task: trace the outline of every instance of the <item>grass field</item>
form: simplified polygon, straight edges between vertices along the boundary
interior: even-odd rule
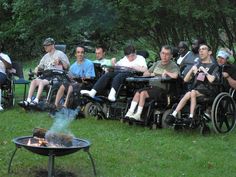
[[[139,126],[130,126],[114,120],[96,120],[93,118],[76,119],[71,123],[70,128],[71,132],[77,137],[84,139],[88,139],[92,144],[90,151],[95,161],[97,172],[97,176],[102,177],[224,177],[236,177],[236,130],[227,135],[219,135],[212,132],[209,136],[205,137],[201,136],[199,131],[189,132],[175,132],[169,129],[162,129],[152,130]],[[11,156],[15,148],[12,139],[16,137],[31,135],[33,128],[37,127],[48,128],[52,126],[54,120],[49,117],[47,113],[39,112],[26,112],[16,105],[13,109],[9,109],[0,113],[0,177],[42,177],[47,176],[47,167],[48,157],[37,155],[30,152],[22,148],[18,150],[13,161],[10,174],[7,173],[8,165]],[[85,177],[94,176],[91,164],[87,154],[80,150],[79,152],[66,156],[55,158],[55,166],[56,176],[65,177]],[[21,100],[23,92],[22,86],[18,86],[16,96],[17,101]],[[32,66],[34,64],[28,64],[27,68]]]
[[[184,132],[178,133],[171,130],[162,129],[154,130],[137,126],[130,126],[114,120],[96,120],[92,118],[74,120],[70,126],[71,131],[77,137],[90,140],[92,144],[90,151],[95,161],[97,172],[97,176],[106,177],[147,177],[151,176],[170,177],[178,177],[182,176],[193,177],[220,177],[224,176],[231,177],[235,176],[236,172],[235,163],[236,165],[236,144],[235,131],[226,135],[218,135],[214,133],[206,137],[201,136],[198,131],[194,132]],[[0,176],[24,177],[47,176],[47,164],[48,158],[46,157],[34,154],[22,148],[18,150],[12,164],[12,173],[8,176],[7,170],[10,157],[15,148],[14,144],[11,139],[20,136],[32,135],[32,129],[36,127],[50,128],[54,121],[46,113],[38,112],[26,112],[17,106],[15,108],[4,112],[0,113],[0,130],[1,134],[0,139]],[[82,151],[67,156],[55,158],[55,162],[56,176],[72,176],[84,177],[93,176],[92,166],[87,154]]]

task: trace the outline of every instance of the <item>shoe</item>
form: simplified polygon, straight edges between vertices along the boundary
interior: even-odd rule
[[[175,117],[171,114],[167,116],[165,120],[165,123],[170,126],[171,126],[175,123],[176,117]]]
[[[141,114],[136,113],[131,116],[129,117],[134,119],[137,120],[141,120]]]
[[[17,104],[22,107],[26,107],[29,106],[30,102],[26,101],[21,101]]]
[[[128,111],[125,116],[125,118],[129,118],[133,116],[134,113],[130,111]]]
[[[94,98],[95,94],[96,96],[97,91],[93,89],[91,91],[87,90],[82,90],[80,91],[81,95],[87,95],[93,98]]]
[[[2,106],[0,106],[0,111],[3,111],[4,110]]]
[[[111,88],[110,92],[108,96],[108,100],[112,101],[112,102],[116,101],[116,97],[114,96],[116,96],[116,92],[114,88]]]
[[[29,106],[33,106],[33,107],[38,105],[38,102],[34,101],[33,101],[29,103]]]
[[[109,95],[108,98],[109,101],[113,102],[117,101],[116,100],[115,96],[111,95]]]

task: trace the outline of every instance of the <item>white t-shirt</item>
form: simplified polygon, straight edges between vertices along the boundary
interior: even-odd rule
[[[106,65],[107,66],[111,66],[111,60],[103,58],[104,59],[98,60],[93,61],[93,63],[98,63],[102,65],[100,66]]]
[[[132,61],[129,61],[127,57],[126,56],[124,57],[116,63],[116,66],[121,66],[133,68],[134,67],[142,67],[147,68],[146,61],[144,57],[140,55],[136,55],[136,59]]]
[[[11,60],[9,56],[3,53],[0,53],[0,55],[4,60],[10,64],[11,64]],[[3,62],[0,60],[0,72],[6,74],[6,68]]]
[[[52,53],[48,53],[44,55],[42,59],[41,59],[39,64],[38,67],[44,69],[44,70],[51,69],[58,69],[58,67],[54,65],[54,61],[58,59],[59,59],[64,63],[68,64],[68,65],[70,64],[68,58],[63,52],[59,50],[56,50]]]

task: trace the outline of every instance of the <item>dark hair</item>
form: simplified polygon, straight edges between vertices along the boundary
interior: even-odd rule
[[[75,48],[75,54],[78,47],[79,48],[83,48],[85,53],[85,47],[82,45],[77,45]]]
[[[101,45],[99,45],[94,48],[96,49],[101,48],[103,51],[104,53],[106,51],[105,47]]]
[[[188,49],[188,43],[185,41],[180,41],[178,45],[179,49],[180,48]],[[180,46],[180,47],[179,48],[179,46]]]
[[[211,51],[212,49],[213,48],[209,45],[205,43],[203,43],[199,45],[199,49],[202,45],[206,45],[208,47],[208,51]]]
[[[163,45],[161,49],[162,50],[163,49],[170,50],[171,54],[173,54],[173,51],[171,46],[169,45]]]
[[[132,54],[134,54],[136,51],[134,47],[135,46],[130,45],[125,48],[124,49],[124,55],[126,56]]]

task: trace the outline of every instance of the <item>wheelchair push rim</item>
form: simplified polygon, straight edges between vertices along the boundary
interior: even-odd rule
[[[234,99],[228,94],[230,93],[222,92],[215,98],[212,108],[211,116],[212,118],[212,122],[213,128],[216,133],[226,133],[230,132],[234,129],[236,121],[236,107]]]

